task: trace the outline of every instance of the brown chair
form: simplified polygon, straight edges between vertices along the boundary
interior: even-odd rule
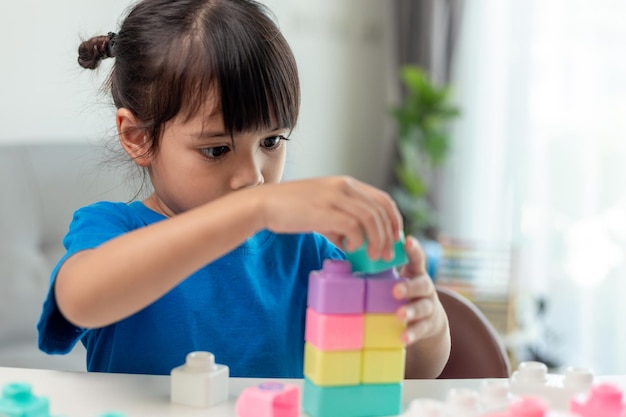
[[[451,350],[449,359],[438,379],[489,378],[509,378],[511,369],[510,361],[506,350],[498,333],[482,312],[471,302],[455,292],[445,288],[438,287],[437,290],[439,298],[448,316],[451,336]]]

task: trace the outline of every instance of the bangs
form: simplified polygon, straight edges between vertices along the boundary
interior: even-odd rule
[[[206,111],[222,113],[224,128],[228,134],[263,130],[292,129],[296,126],[300,102],[300,90],[296,64],[291,49],[264,6],[252,0],[225,1],[221,0],[143,0],[129,13],[115,39],[115,63],[111,74],[110,85],[116,108],[128,108],[141,120],[143,128],[153,142],[151,152],[157,152],[164,124],[179,115],[189,118]],[[214,102],[215,109],[207,109]]]
[[[210,12],[198,17],[192,32],[184,36],[180,45],[174,46],[177,42],[172,42],[173,53],[179,55],[178,59],[167,61],[177,64],[169,80],[178,84],[178,88],[165,87],[164,91],[179,92],[169,97],[177,103],[171,103],[188,118],[202,110],[221,111],[226,134],[263,130],[272,130],[280,128],[293,129],[297,122],[300,100],[300,90],[295,59],[285,39],[267,15],[263,14],[265,19],[260,22],[257,14],[254,18],[255,24],[244,24],[254,16],[247,16],[241,9],[212,8]],[[216,109],[205,109],[206,104],[211,102],[216,103]]]

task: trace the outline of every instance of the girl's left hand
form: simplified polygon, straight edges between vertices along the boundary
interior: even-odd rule
[[[406,300],[407,304],[397,310],[398,317],[406,323],[407,327],[402,337],[406,346],[440,333],[443,327],[447,327],[447,318],[444,310],[437,296],[436,290],[433,282],[426,272],[425,255],[416,239],[410,236],[406,238],[405,248],[409,262],[400,269],[399,275],[408,279],[408,281],[394,285],[393,293],[396,298]]]

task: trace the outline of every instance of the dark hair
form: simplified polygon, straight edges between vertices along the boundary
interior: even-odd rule
[[[264,6],[252,0],[143,0],[134,6],[124,21],[118,33],[94,37],[82,43],[79,48],[79,64],[86,68],[95,69],[103,58],[116,57],[108,82],[115,106],[127,108],[137,116],[152,141],[150,152],[156,152],[164,124],[182,111],[186,117],[191,117],[205,104],[212,94],[217,94],[226,132],[231,134],[265,128],[294,128],[297,121],[300,101],[300,90],[296,64],[292,51]]]

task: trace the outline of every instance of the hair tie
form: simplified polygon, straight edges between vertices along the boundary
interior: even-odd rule
[[[108,36],[109,40],[107,44],[106,51],[106,55],[109,57],[114,57],[115,55],[113,49],[115,45],[115,38],[117,34],[113,32],[108,32]]]

